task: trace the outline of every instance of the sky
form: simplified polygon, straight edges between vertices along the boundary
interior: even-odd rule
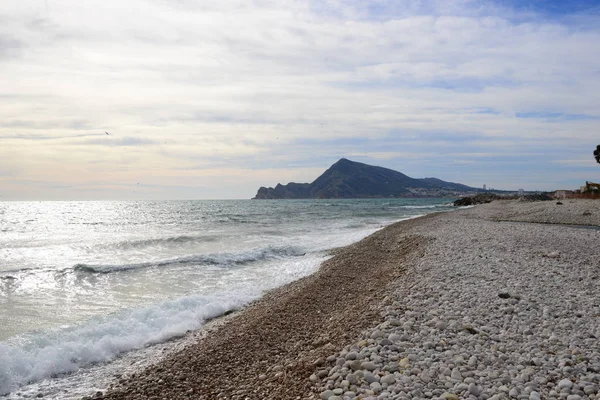
[[[511,190],[545,190],[578,188],[587,181],[600,181],[600,167],[591,154],[600,140],[600,1],[500,0],[317,0],[313,1],[267,0],[1,0],[0,9],[0,200],[182,199],[220,199],[251,198],[260,186],[312,181],[341,157],[390,168],[416,178],[433,177],[474,186]]]

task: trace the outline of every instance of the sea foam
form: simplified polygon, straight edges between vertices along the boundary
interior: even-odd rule
[[[8,393],[22,385],[73,372],[84,366],[96,363],[109,362],[122,353],[184,335],[188,331],[200,328],[206,320],[223,314],[227,311],[239,308],[260,296],[262,291],[255,289],[243,288],[237,291],[207,296],[191,296],[164,302],[151,307],[121,311],[115,314],[101,318],[95,318],[80,326],[44,333],[32,334],[0,344],[0,395]]]

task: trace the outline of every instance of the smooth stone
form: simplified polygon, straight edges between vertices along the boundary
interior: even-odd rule
[[[347,354],[346,353],[345,359],[348,360],[354,360],[358,357],[358,353],[353,351],[352,351]]]
[[[357,371],[357,370],[361,369],[361,361],[359,360],[354,360],[350,362],[349,366],[353,371]]]
[[[558,388],[562,390],[563,389],[569,389],[573,386],[573,382],[571,380],[567,379],[562,379],[558,384]]]
[[[451,373],[451,378],[457,380],[461,380],[462,382],[462,375],[458,369],[453,369]]]
[[[540,400],[540,394],[538,392],[534,391],[532,391],[529,395],[529,400]]]
[[[385,370],[391,373],[398,371],[399,367],[398,363],[396,361],[385,366],[384,369]]]
[[[370,336],[373,339],[378,339],[376,338],[384,337],[385,335],[384,333],[378,330],[373,331]]]
[[[459,396],[455,394],[447,392],[444,392],[439,398],[439,399],[452,400],[459,400]]]
[[[334,395],[338,396],[343,394],[343,389],[339,388],[337,388],[333,390]]]
[[[371,372],[366,372],[363,379],[369,383],[370,384],[374,382],[379,381],[379,377],[378,376],[374,376]]]
[[[382,387],[380,383],[378,382],[374,382],[370,384],[371,389],[376,393],[378,393],[382,391]]]
[[[318,378],[321,379],[325,378],[328,374],[328,371],[326,370],[322,370],[318,372],[317,375]]]
[[[321,399],[324,400],[329,400],[330,398],[330,397],[334,396],[334,394],[332,390],[324,390],[320,395]]]
[[[474,396],[478,396],[481,394],[481,390],[476,384],[472,383],[470,383],[469,386],[469,393],[470,393]]]
[[[457,384],[456,389],[459,391],[464,391],[468,390],[469,386],[463,383],[462,383],[458,385]]]
[[[420,376],[421,380],[425,383],[427,383],[431,382],[432,379],[431,378],[427,372],[423,372]]]
[[[377,368],[373,362],[370,362],[369,361],[361,363],[360,368],[363,369],[370,371],[374,371]]]
[[[386,375],[380,379],[380,382],[383,384],[392,385],[396,383],[396,379],[394,375],[390,374],[388,375]]]
[[[595,386],[593,385],[588,385],[583,388],[584,393],[587,395],[595,394],[596,392],[597,391]]]

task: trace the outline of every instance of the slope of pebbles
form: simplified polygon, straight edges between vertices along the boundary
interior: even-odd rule
[[[400,235],[406,227],[421,224],[416,220],[381,230],[359,242],[338,251],[334,257],[324,262],[315,274],[270,292],[263,298],[217,327],[197,343],[169,355],[159,363],[131,376],[123,376],[117,384],[104,393],[99,392],[92,398],[117,399],[302,399],[310,395],[311,383],[309,378],[318,366],[326,362],[324,355],[337,351],[360,335],[362,331],[380,321],[380,310],[385,301],[385,295],[397,279],[405,273],[405,267],[421,254],[427,240],[417,235]]]
[[[600,215],[600,203],[581,201],[557,205],[553,202],[523,203],[514,201],[494,203],[423,220],[409,232],[431,238],[423,258],[413,264],[406,275],[398,280],[388,305],[382,307],[382,323],[363,333],[362,339],[328,356],[328,363],[318,368],[310,378],[314,385],[312,398],[333,400],[363,398],[372,399],[600,399],[600,230],[565,226],[495,221],[512,219],[548,223],[583,223],[597,225],[599,221],[587,217]]]
[[[600,209],[598,200],[580,199],[565,199],[557,201],[541,201],[537,202],[515,201],[496,201],[492,203],[481,207],[477,207],[467,215],[481,218],[488,218],[494,220],[558,224],[589,225],[600,225]]]

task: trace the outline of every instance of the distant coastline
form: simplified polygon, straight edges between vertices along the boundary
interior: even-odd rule
[[[444,181],[437,178],[426,178],[416,179],[390,169],[361,163],[342,158],[311,183],[299,183],[291,182],[285,185],[279,183],[274,187],[260,187],[253,198],[258,200],[271,199],[331,199],[338,198],[347,199],[356,198],[442,198],[461,197],[484,192],[484,190],[457,183]]]

